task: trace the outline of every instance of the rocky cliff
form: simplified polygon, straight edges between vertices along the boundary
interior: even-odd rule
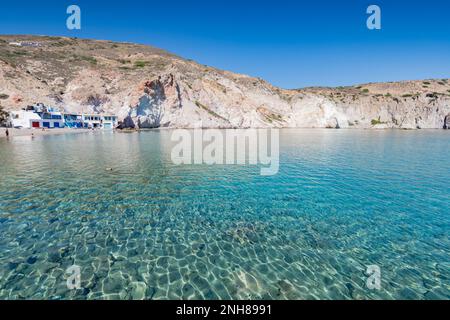
[[[118,113],[124,127],[154,128],[161,127],[181,128],[212,127],[222,128],[273,127],[364,128],[444,128],[446,119],[450,119],[450,80],[444,79],[367,84],[358,86],[334,88],[307,88],[295,90],[287,90],[275,87],[260,79],[211,68],[152,47],[134,44],[55,37],[13,36],[0,36],[0,104],[7,110],[19,109],[33,103],[41,102],[72,112]]]

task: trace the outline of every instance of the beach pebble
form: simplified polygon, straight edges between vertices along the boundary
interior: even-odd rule
[[[141,300],[145,298],[145,296],[147,288],[146,284],[143,282],[135,282],[131,284],[132,288],[131,293],[131,298],[134,300]]]

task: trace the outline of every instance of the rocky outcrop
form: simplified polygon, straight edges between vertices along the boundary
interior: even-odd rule
[[[444,122],[444,129],[450,129],[450,114],[449,114],[445,117]]]
[[[123,43],[49,37],[12,37],[0,37],[0,96],[5,109],[14,110],[39,101],[72,112],[116,113],[119,117],[123,128],[199,128],[299,127],[304,128],[359,128],[374,129],[395,128],[412,129],[449,127],[450,101],[450,83],[447,79],[390,83],[378,83],[339,88],[308,88],[296,90],[286,90],[275,87],[260,79],[219,70],[189,61],[152,47]],[[31,41],[39,43],[38,47],[10,47],[9,42]]]
[[[164,110],[164,106],[167,101],[166,90],[170,90],[169,86],[174,86],[173,75],[170,75],[171,80],[159,78],[152,81],[146,81],[139,86],[137,94],[138,98],[137,102],[130,106],[130,110],[124,122],[137,128],[157,128],[161,126]]]

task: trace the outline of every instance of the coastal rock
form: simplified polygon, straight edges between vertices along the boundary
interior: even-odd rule
[[[134,44],[59,37],[13,36],[0,36],[0,84],[3,108],[7,111],[19,109],[38,102],[69,112],[86,113],[107,113],[119,115],[120,128],[270,128],[349,128],[382,129],[388,128],[421,129],[450,127],[450,81],[446,79],[389,83],[374,83],[357,86],[333,88],[318,87],[288,90],[275,87],[261,79],[208,67],[152,47]],[[39,43],[38,47],[12,47],[10,43],[25,41]]]

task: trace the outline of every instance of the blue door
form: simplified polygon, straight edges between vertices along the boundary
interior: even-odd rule
[[[58,122],[54,122],[54,127],[56,128],[60,128],[60,123]]]
[[[43,127],[48,128],[50,128],[50,123],[48,122],[43,122]]]

